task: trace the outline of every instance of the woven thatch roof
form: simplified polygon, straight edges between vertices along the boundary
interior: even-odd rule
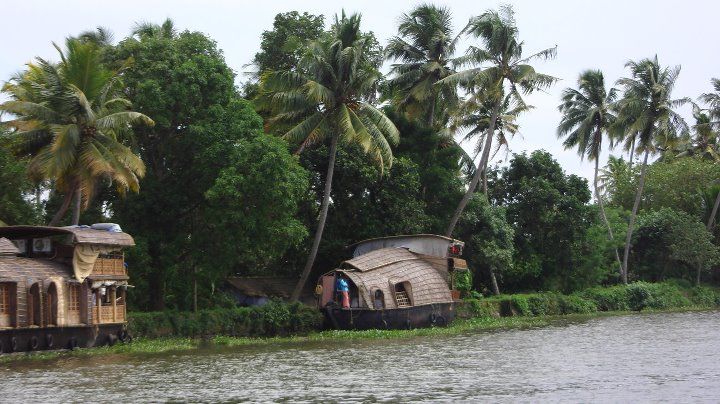
[[[24,238],[46,237],[60,235],[73,235],[73,243],[83,244],[107,245],[111,246],[126,247],[135,245],[133,238],[128,234],[121,232],[111,232],[103,230],[97,230],[84,227],[59,227],[37,226],[9,226],[5,227],[0,227],[0,237],[4,237],[13,239]]]
[[[452,301],[446,273],[435,268],[431,262],[420,255],[411,252],[403,248],[387,248],[373,251],[344,262],[343,267],[349,268],[343,271],[358,288],[359,294],[365,302],[365,306],[372,308],[372,303],[375,290],[381,290],[385,298],[385,307],[390,308],[396,307],[394,296],[396,284],[409,285],[408,293],[414,306]]]
[[[343,262],[341,267],[350,267],[362,271],[368,271],[396,262],[406,260],[414,260],[419,259],[415,254],[404,248],[385,248],[383,249],[375,250]]]
[[[71,266],[60,263],[56,261],[41,259],[35,259],[11,256],[0,257],[0,281],[20,281],[24,279],[37,280],[41,280],[51,278],[62,278],[68,281],[72,281],[74,279],[72,275],[73,273]]]
[[[0,255],[15,255],[19,254],[19,251],[11,241],[6,238],[0,238]]]

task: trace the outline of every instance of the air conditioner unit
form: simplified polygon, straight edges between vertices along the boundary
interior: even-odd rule
[[[24,239],[19,239],[17,240],[12,240],[12,241],[15,246],[19,251],[22,255],[27,253],[27,247],[26,240]]]
[[[33,252],[39,252],[48,253],[52,251],[52,243],[50,239],[48,238],[39,238],[37,239],[33,239]]]

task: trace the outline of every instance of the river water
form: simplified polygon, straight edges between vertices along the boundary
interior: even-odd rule
[[[247,347],[203,350],[185,354],[75,358],[36,363],[16,363],[0,367],[0,402],[86,402],[191,401],[314,402],[318,401],[367,402],[405,401],[428,402],[720,402],[720,312],[695,312],[691,313],[649,314],[597,318],[585,321],[563,322],[541,328],[390,340],[342,341],[303,343],[285,343],[278,346]]]

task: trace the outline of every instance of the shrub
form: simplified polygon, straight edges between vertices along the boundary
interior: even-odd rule
[[[501,301],[496,299],[466,299],[458,309],[458,316],[462,318],[468,318],[473,317],[477,318],[494,317],[501,317]]]
[[[297,334],[304,334],[320,327],[322,322],[322,316],[316,309],[297,303],[288,304],[277,301],[273,301],[261,307],[244,307],[221,309],[202,310],[196,313],[171,311],[163,312],[151,312],[145,313],[133,312],[128,314],[128,328],[131,334],[138,337],[190,337],[223,335],[252,337]]]
[[[630,310],[630,308],[627,297],[627,292],[625,286],[615,286],[606,288],[600,287],[591,288],[578,293],[578,296],[591,301],[595,303],[598,311],[625,311]]]
[[[689,290],[688,297],[693,304],[700,306],[716,306],[720,305],[720,294],[715,290],[711,288],[702,286],[697,286],[699,287],[694,287]]]
[[[594,301],[587,299],[577,295],[573,294],[574,295],[561,296],[560,302],[562,311],[563,314],[586,313],[592,313],[598,311],[597,305]]]
[[[531,310],[527,295],[511,295],[510,299],[512,306],[516,313],[520,315],[529,316],[533,314]]]

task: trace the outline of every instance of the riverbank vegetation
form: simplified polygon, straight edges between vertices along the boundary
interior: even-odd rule
[[[710,309],[720,307],[720,288],[690,286],[690,282],[677,280],[658,283],[637,282],[629,285],[620,285],[608,287],[595,287],[570,294],[550,292],[493,296],[489,298],[467,298],[458,306],[458,317],[464,320],[507,317],[534,317],[650,310],[673,310],[697,308]],[[215,336],[238,337],[266,337],[296,335],[305,335],[322,330],[323,325],[322,316],[316,309],[297,303],[288,304],[277,300],[260,307],[201,310],[197,312],[178,312],[172,311],[143,313],[137,312],[129,314],[128,329],[133,336],[143,338],[186,337],[207,339]]]
[[[527,104],[526,93],[554,86],[559,78],[572,84],[575,77],[553,77],[537,72],[548,63],[562,63],[562,49],[551,48],[535,53],[523,48],[522,33],[509,6],[471,16],[455,16],[445,7],[423,4],[402,15],[396,35],[384,44],[360,15],[341,12],[333,18],[294,11],[279,14],[259,39],[260,49],[251,62],[255,70],[241,86],[235,74],[242,66],[229,66],[216,42],[204,33],[179,29],[170,21],[138,24],[130,35],[116,42],[106,29],[72,33],[57,55],[42,55],[6,83],[0,143],[0,223],[23,224],[117,222],[138,244],[126,257],[134,289],[127,304],[137,313],[131,323],[139,335],[280,334],[310,330],[312,321],[298,308],[239,309],[223,290],[224,280],[231,275],[296,276],[299,290],[307,280],[334,267],[347,256],[345,246],[366,238],[415,233],[447,234],[466,242],[464,253],[473,272],[464,289],[465,296],[497,296],[468,305],[506,307],[519,314],[581,312],[693,306],[697,303],[690,293],[672,294],[664,279],[716,285],[720,282],[720,231],[716,225],[720,194],[720,145],[720,81],[709,78],[705,94],[673,94],[681,68],[664,66],[657,55],[632,55],[623,78],[604,77],[599,66],[589,66],[559,98],[558,140],[595,165],[592,187],[586,179],[567,173],[549,152],[541,150],[511,155],[500,165],[503,152],[512,151],[520,115],[542,113]],[[298,310],[286,320],[273,319],[272,309]],[[694,122],[685,122],[679,110],[692,107]],[[606,148],[613,154],[607,162],[599,161]],[[243,325],[223,323],[223,315]],[[289,325],[296,314],[304,320]]]
[[[395,339],[454,335],[473,332],[541,327],[573,321],[585,321],[595,317],[636,314],[640,312],[667,312],[701,310],[715,310],[720,308],[720,288],[690,286],[688,281],[669,281],[661,283],[637,282],[627,286],[597,287],[567,295],[553,292],[545,293],[505,295],[479,299],[466,299],[458,308],[458,319],[448,326],[405,330],[364,330],[360,331],[322,330],[322,316],[318,311],[300,304],[290,304],[274,301],[262,307],[202,310],[198,312],[176,312],[130,313],[128,327],[134,338],[131,343],[71,351],[36,352],[0,356],[0,363],[113,354],[157,354],[208,349],[271,345],[280,346],[311,342],[339,343],[350,340]]]

